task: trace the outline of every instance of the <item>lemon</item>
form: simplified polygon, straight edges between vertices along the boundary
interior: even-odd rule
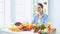
[[[18,28],[10,27],[9,30],[14,31]]]

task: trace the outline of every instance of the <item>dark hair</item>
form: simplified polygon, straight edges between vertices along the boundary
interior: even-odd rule
[[[41,6],[41,8],[43,8],[43,4],[39,3],[37,4]]]

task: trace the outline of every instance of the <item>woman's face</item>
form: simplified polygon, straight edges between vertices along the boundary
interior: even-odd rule
[[[39,5],[37,5],[37,11],[38,13],[42,13],[43,10],[41,6]]]

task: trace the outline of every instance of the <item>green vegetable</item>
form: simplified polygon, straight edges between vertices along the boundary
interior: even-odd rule
[[[40,28],[40,26],[36,25],[34,26],[34,30],[39,30]]]
[[[40,29],[43,30],[46,28],[44,24],[40,26]]]
[[[46,32],[42,32],[39,34],[48,34]]]

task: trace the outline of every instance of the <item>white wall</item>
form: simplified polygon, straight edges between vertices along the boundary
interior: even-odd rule
[[[12,0],[5,0],[5,11],[4,9],[5,13],[5,17],[4,15],[5,19],[5,23],[4,21],[5,25],[4,26],[10,25],[11,23],[11,17],[10,19],[11,15],[10,17],[11,13],[11,5],[10,1]]]
[[[31,23],[32,11],[32,2],[31,1],[33,0],[17,0],[15,1],[16,5],[15,3],[16,13],[16,21],[21,22],[27,22]]]
[[[0,26],[1,28],[4,24],[4,0],[0,0]]]
[[[60,30],[60,0],[49,0],[50,3],[49,4],[50,8],[49,6],[49,19],[52,24],[52,26],[57,28],[57,33],[55,34],[59,34]]]

